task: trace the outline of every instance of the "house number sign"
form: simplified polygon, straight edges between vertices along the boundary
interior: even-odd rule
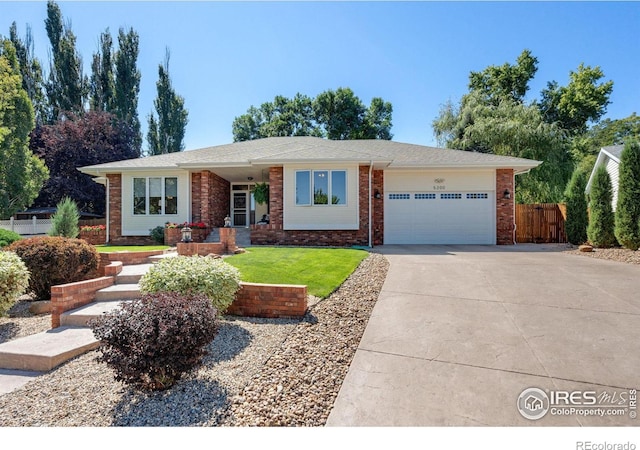
[[[436,178],[432,181],[434,181],[433,190],[439,191],[437,190],[446,190],[446,186],[444,185],[445,179],[443,178]]]

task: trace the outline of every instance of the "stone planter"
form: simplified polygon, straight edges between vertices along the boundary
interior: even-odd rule
[[[106,243],[106,230],[102,230],[98,231],[80,231],[79,238],[84,240],[92,245],[101,245]]]

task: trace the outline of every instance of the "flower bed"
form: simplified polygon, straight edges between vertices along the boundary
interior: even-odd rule
[[[174,246],[182,240],[182,228],[187,227],[191,228],[192,232],[192,242],[204,242],[209,233],[209,228],[204,222],[187,222],[180,224],[167,222],[165,225],[165,236],[164,241],[166,245]]]
[[[84,226],[80,227],[79,238],[84,240],[88,243],[92,245],[98,245],[106,243],[106,225],[92,225],[90,226]]]

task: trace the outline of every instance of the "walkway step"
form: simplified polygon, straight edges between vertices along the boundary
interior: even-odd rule
[[[112,312],[120,308],[121,303],[126,302],[126,300],[122,301],[112,301],[94,302],[73,310],[67,311],[61,314],[60,318],[61,326],[65,326],[86,327],[88,321],[103,314]]]
[[[122,271],[117,275],[116,280],[116,284],[134,284],[138,283],[140,279],[149,269],[154,264],[150,263],[145,264],[129,265],[122,267]]]
[[[178,252],[166,252],[168,253],[163,253],[165,254],[151,256],[146,259],[153,263],[154,263],[164,259],[178,256]]]
[[[95,297],[95,302],[132,299],[141,297],[141,293],[138,284],[117,284],[104,288],[96,292]]]
[[[45,372],[50,370],[72,358],[98,347],[100,343],[94,336],[90,328],[61,327],[0,344],[0,369],[10,369]]]

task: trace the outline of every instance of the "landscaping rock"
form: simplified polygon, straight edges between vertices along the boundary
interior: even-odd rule
[[[593,251],[593,247],[590,245],[586,245],[580,245],[579,247],[579,251],[582,252],[591,252]]]
[[[371,253],[341,287],[328,298],[314,302],[303,320],[281,319],[256,319],[227,316],[221,319],[219,333],[209,346],[203,364],[167,391],[152,393],[137,392],[114,380],[114,374],[107,366],[96,362],[97,351],[86,353],[31,381],[20,389],[0,396],[0,426],[10,427],[39,426],[285,426],[324,426],[349,367],[385,279],[389,262],[381,255]],[[50,327],[50,315],[0,319],[0,343]]]

